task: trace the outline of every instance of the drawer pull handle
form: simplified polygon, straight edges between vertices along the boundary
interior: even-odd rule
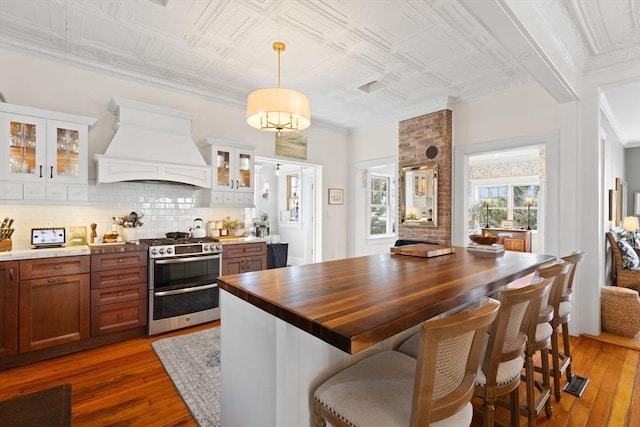
[[[117,263],[123,263],[124,261],[124,259],[120,258],[117,260]]]
[[[14,280],[14,270],[15,269],[11,268],[9,270],[9,280],[12,281]]]
[[[117,319],[120,320],[122,320],[124,316],[122,315],[124,314],[120,313],[117,315]]]
[[[119,275],[118,277],[117,275],[117,280],[123,280],[124,276],[123,275]]]
[[[47,283],[49,284],[64,283],[66,282],[66,279],[63,277],[59,277],[57,278],[51,278],[47,279]]]
[[[54,271],[55,270],[57,270],[61,269],[61,266],[57,264],[53,266]]]
[[[120,297],[124,295],[125,294],[121,291],[117,293],[117,296]]]

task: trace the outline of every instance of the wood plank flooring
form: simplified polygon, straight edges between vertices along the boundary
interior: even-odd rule
[[[197,331],[219,324],[215,322],[153,337],[144,337],[0,372],[0,400],[37,391],[59,384],[68,383],[72,384],[72,420],[74,426],[192,426],[196,425],[152,348],[151,342],[163,338]],[[640,351],[630,346],[619,345],[585,336],[572,337],[573,373],[589,378],[589,384],[581,398],[563,392],[560,403],[553,402],[553,417],[547,420],[543,413],[538,418],[538,425],[544,427],[569,426],[640,426],[640,382],[637,377],[640,366]],[[498,409],[497,418],[508,424],[508,412]],[[482,425],[480,419],[474,419],[473,427]],[[526,419],[521,417],[521,425],[526,425]]]

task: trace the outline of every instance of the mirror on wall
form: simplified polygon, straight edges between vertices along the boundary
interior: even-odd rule
[[[616,211],[615,224],[621,226],[624,218],[627,214],[627,183],[620,178],[616,178],[616,194],[617,198],[616,203]]]
[[[404,225],[415,226],[437,227],[437,180],[438,172],[436,163],[410,167],[405,167],[401,169],[400,199],[401,221]]]

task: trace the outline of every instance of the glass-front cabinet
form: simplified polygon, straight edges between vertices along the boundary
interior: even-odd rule
[[[0,102],[0,122],[2,126],[2,133],[0,137],[0,178],[7,182],[17,182],[13,186],[13,194],[18,195],[22,193],[17,185],[24,185],[24,199],[41,198],[47,199],[52,192],[62,193],[53,198],[66,199],[67,191],[73,192],[66,187],[37,187],[35,183],[50,184],[88,184],[88,128],[95,123],[96,119],[8,104]]]
[[[8,164],[4,165],[5,171],[4,178],[8,180],[33,181],[46,181],[66,183],[87,182],[88,153],[87,148],[87,127],[77,124],[12,114],[7,114],[5,120],[7,127],[9,145],[8,150]]]
[[[254,206],[254,148],[212,138],[207,138],[201,145],[201,151],[205,160],[212,166],[212,181],[209,206],[230,205],[242,207]]]

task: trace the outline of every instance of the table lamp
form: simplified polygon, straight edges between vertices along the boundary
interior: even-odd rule
[[[525,204],[527,207],[527,230],[531,230],[530,223],[531,223],[530,219],[530,213],[531,207],[533,204],[533,199],[531,198],[526,198],[525,203]]]
[[[623,230],[630,232],[632,236],[632,246],[637,248],[637,237],[636,232],[640,227],[638,217],[634,216],[627,216],[623,220],[622,226]]]
[[[486,228],[489,228],[489,213],[490,199],[485,199],[483,202],[483,204],[486,208]]]

